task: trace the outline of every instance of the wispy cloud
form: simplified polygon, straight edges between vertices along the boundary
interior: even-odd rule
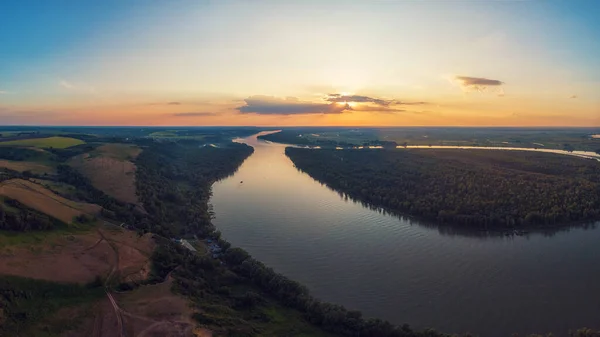
[[[181,105],[181,102],[168,102],[167,105]]]
[[[1,90],[0,91],[0,95],[7,95],[11,93],[9,91]]]
[[[579,97],[576,95],[572,95],[568,98],[573,99],[575,99]]]
[[[173,113],[172,116],[179,117],[191,117],[210,116],[216,116],[217,114],[213,112],[179,112],[177,113]]]
[[[307,114],[339,114],[351,109],[348,104],[340,104],[336,102],[330,103],[317,103],[301,101],[294,97],[288,97],[284,99],[271,96],[252,96],[244,100],[245,105],[235,108],[241,113],[249,114],[248,113],[268,115],[284,115]]]
[[[64,79],[60,79],[59,84],[61,87],[70,91],[93,94],[96,93],[96,89],[93,87],[88,85],[77,83],[77,84]]]

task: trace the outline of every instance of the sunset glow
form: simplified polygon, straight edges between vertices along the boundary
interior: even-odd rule
[[[411,126],[422,125],[501,126],[600,126],[600,26],[597,20],[598,6],[595,2],[517,1],[488,2],[456,1],[323,2],[309,1],[179,1],[127,2],[123,1],[71,2],[66,6],[28,0],[1,3],[0,56],[0,124],[98,125],[336,125]]]

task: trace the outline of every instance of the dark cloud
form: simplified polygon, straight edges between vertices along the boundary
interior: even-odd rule
[[[172,115],[176,117],[190,117],[209,116],[215,116],[218,114],[211,112],[180,112],[178,113],[173,113]]]
[[[252,96],[244,100],[246,104],[237,108],[236,109],[241,113],[250,113],[268,115],[284,115],[307,114],[338,114],[353,109],[347,104],[343,105],[335,102],[327,103],[316,103],[300,101],[294,97],[290,97],[283,99],[270,96]]]
[[[463,86],[500,86],[504,84],[504,82],[498,80],[483,78],[474,77],[460,76],[456,76],[455,79],[460,82],[461,82]]]
[[[496,92],[500,94],[497,96],[504,96],[504,92],[503,88],[504,82],[499,80],[484,78],[476,77],[460,76],[456,76],[450,81],[457,84],[465,92],[476,92],[485,93]]]

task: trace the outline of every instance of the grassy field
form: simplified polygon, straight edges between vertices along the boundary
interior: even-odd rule
[[[73,186],[65,183],[49,180],[39,179],[29,179],[32,181],[56,193],[69,199],[76,198],[77,189]]]
[[[37,138],[0,142],[0,146],[21,146],[26,147],[49,148],[55,148],[62,149],[67,148],[78,145],[85,144],[85,142],[81,140],[73,138],[68,137],[52,136],[54,137],[41,138]]]
[[[66,199],[39,185],[32,182],[20,179],[12,179],[0,183],[0,194],[16,200],[29,207],[38,211],[49,215],[66,223],[71,223],[75,217],[85,213],[90,214],[95,214],[101,211],[101,207],[93,204],[81,203],[76,202]]]
[[[54,245],[55,242],[67,236],[74,235],[80,235],[89,232],[91,227],[88,225],[73,224],[73,225],[66,226],[50,231],[45,230],[43,231],[32,231],[22,232],[6,231],[0,230],[0,252],[3,248],[20,246],[21,247],[27,247],[32,248],[41,244],[45,244]]]

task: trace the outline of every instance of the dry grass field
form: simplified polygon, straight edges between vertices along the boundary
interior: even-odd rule
[[[0,195],[14,199],[27,206],[67,223],[71,223],[74,217],[84,214],[96,214],[101,211],[101,207],[94,204],[75,202],[64,198],[41,186],[30,181],[19,179],[11,179],[0,183]]]
[[[32,162],[20,161],[16,161],[6,160],[0,159],[0,167],[4,167],[18,172],[31,171],[32,173],[39,174],[49,173],[53,172],[53,168],[49,166],[40,163]]]
[[[130,292],[112,295],[119,308],[125,336],[138,337],[212,337],[211,330],[196,327],[196,323],[191,319],[192,310],[189,306],[187,300],[174,294],[170,290],[172,283],[171,279],[160,284],[143,286]],[[65,334],[66,337],[90,337],[119,336],[121,331],[114,309],[107,298],[95,304],[91,311],[84,314],[76,308],[57,313],[55,319],[68,315],[78,315],[84,317],[82,324],[76,329]]]
[[[92,281],[98,276],[105,278],[111,274],[111,279],[134,282],[143,280],[147,278],[151,268],[149,258],[155,246],[150,234],[139,237],[135,232],[123,230],[109,230],[99,227],[95,230],[87,232],[51,236],[40,242],[18,244],[0,247],[0,274],[19,276],[58,282],[86,283]]]
[[[134,204],[138,204],[138,199],[136,194],[135,179],[136,165],[131,161],[142,151],[137,147],[125,144],[107,144],[100,147],[91,153],[77,156],[70,160],[69,164],[91,180],[93,185],[107,194],[121,201]]]

